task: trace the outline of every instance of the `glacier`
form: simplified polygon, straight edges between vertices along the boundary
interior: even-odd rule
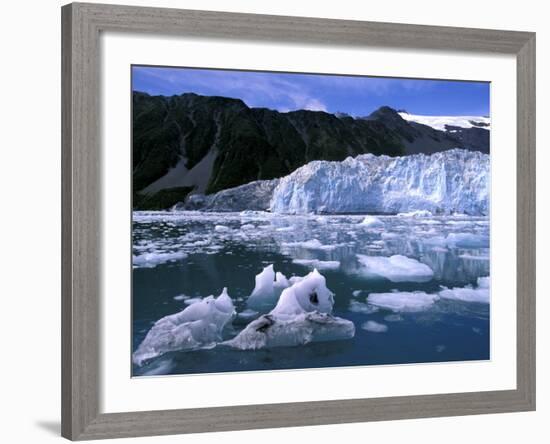
[[[342,161],[313,161],[297,169],[290,174],[279,179],[256,181],[210,195],[193,194],[186,201],[175,206],[174,210],[196,210],[212,212],[265,211],[287,214],[335,214],[348,213],[405,214],[418,217],[457,214],[485,216],[489,213],[490,158],[488,154],[458,148],[429,155],[422,154],[394,157],[366,154],[348,158]]]
[[[398,157],[378,156],[367,154],[348,158],[341,162],[321,161],[311,162],[282,178],[274,189],[270,204],[270,211],[277,213],[301,214],[316,213],[402,213],[422,210],[436,214],[447,214],[462,213],[470,215],[489,215],[490,156],[481,152],[453,149],[448,151],[426,155],[422,154]]]

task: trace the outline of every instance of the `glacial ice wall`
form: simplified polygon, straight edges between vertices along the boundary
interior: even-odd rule
[[[426,155],[422,154],[398,157],[378,156],[368,154],[346,159],[342,162],[314,161],[307,164],[281,179],[273,192],[270,204],[270,211],[278,213],[300,214],[313,213],[395,213],[425,210],[438,214],[464,213],[472,215],[487,215],[489,210],[490,163],[488,154],[458,149]]]

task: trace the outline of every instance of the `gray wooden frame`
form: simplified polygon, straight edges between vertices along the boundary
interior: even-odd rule
[[[62,436],[75,440],[324,424],[534,410],[535,406],[535,33],[276,16],[75,3],[62,7]],[[99,95],[100,61],[99,34],[105,31],[169,34],[175,35],[323,44],[335,46],[373,46],[511,54],[517,58],[517,388],[513,390],[277,404],[101,414],[99,407],[100,261],[100,111]]]

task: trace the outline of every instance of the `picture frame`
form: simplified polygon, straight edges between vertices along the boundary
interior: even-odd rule
[[[535,410],[535,33],[294,17],[78,3],[73,3],[62,7],[62,436],[76,440],[314,425]],[[255,405],[114,413],[100,413],[99,385],[100,327],[100,265],[101,243],[100,216],[100,190],[102,166],[100,155],[100,110],[99,89],[101,49],[98,36],[104,31],[240,39],[255,41],[276,41],[350,47],[371,46],[512,55],[516,57],[517,77],[517,388],[510,390]]]

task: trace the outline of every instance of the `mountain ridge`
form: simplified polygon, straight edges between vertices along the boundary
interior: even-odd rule
[[[326,160],[341,161],[350,156],[370,153],[397,156],[421,153],[428,154],[457,147],[488,152],[489,130],[475,128],[482,136],[473,133],[470,128],[454,132],[440,131],[423,124],[404,120],[392,107],[382,107],[363,118],[332,114],[322,111],[297,110],[284,113],[269,109],[248,107],[242,100],[219,96],[204,96],[192,93],[170,96],[154,96],[141,92],[134,92],[132,97],[133,165],[133,197],[135,209],[161,209],[171,206],[166,197],[172,195],[181,201],[182,193],[166,193],[171,189],[178,189],[185,193],[213,193],[258,180],[269,180],[285,176],[313,160]],[[162,193],[162,205],[154,197]]]

